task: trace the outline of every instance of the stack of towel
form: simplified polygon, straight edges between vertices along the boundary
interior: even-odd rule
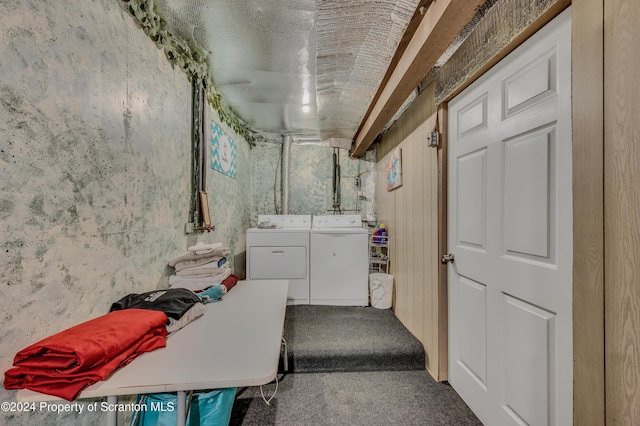
[[[169,277],[169,286],[172,288],[184,288],[192,291],[198,293],[217,285],[226,284],[226,290],[229,290],[229,282],[235,277],[234,285],[238,278],[233,275],[229,264],[227,258],[230,254],[230,249],[221,243],[217,243],[207,244],[200,242],[188,248],[188,251],[172,259],[168,262],[169,266],[174,267],[176,274]]]

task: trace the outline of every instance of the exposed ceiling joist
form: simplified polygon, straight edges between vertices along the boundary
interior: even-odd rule
[[[485,0],[435,0],[428,7],[421,22],[391,76],[384,86],[380,88],[378,99],[365,117],[355,137],[351,156],[358,157],[364,154],[399,108],[424,77],[430,70],[482,4]]]

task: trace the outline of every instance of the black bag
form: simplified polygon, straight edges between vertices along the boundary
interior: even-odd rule
[[[189,290],[181,288],[175,288],[176,289],[157,290],[139,294],[130,294],[111,305],[110,312],[118,310],[130,309],[135,308],[162,311],[170,318],[178,320],[192,307],[197,303],[201,302],[201,299],[195,294]]]

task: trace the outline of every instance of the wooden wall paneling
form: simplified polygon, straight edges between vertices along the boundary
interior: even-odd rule
[[[399,299],[398,312],[398,318],[408,327],[410,327],[408,320],[406,281],[407,271],[407,254],[406,250],[407,232],[407,225],[405,216],[407,199],[406,194],[406,186],[404,185],[394,191],[396,198],[396,216],[395,225],[398,230],[397,248],[398,250],[398,267],[397,271],[398,277],[397,283]],[[406,121],[402,121],[399,126],[400,132],[399,134],[402,139],[396,140],[396,146],[403,147],[403,142],[405,135]],[[406,157],[406,153],[403,157]]]
[[[424,150],[424,189],[420,195],[423,199],[423,220],[425,224],[425,233],[423,237],[425,248],[425,274],[424,278],[425,296],[428,300],[424,307],[429,311],[425,313],[425,329],[428,329],[430,354],[432,362],[429,371],[437,381],[440,360],[439,353],[438,331],[439,327],[438,299],[437,290],[437,279],[436,247],[438,235],[437,226],[437,172],[436,149],[427,145],[427,134],[436,127],[435,88],[433,84],[426,88],[423,94],[424,100],[422,104],[423,110],[422,116],[423,123],[421,131],[421,145]]]
[[[605,297],[605,365],[606,425],[640,425],[640,298],[640,190],[640,120],[640,82],[637,75],[640,64],[640,54],[638,48],[640,41],[640,2],[625,0],[604,0],[604,183]]]
[[[603,151],[603,102],[603,0],[575,0],[572,9],[572,117],[573,123],[573,198],[574,218],[573,305],[574,399],[574,425],[605,425],[604,354],[604,250]]]
[[[426,348],[428,345],[430,352],[430,362],[435,362],[434,357],[434,343],[432,331],[432,304],[429,278],[430,270],[428,259],[430,255],[428,242],[431,231],[428,217],[430,204],[428,195],[429,187],[429,166],[428,147],[426,146],[425,117],[428,111],[428,104],[430,101],[430,97],[423,94],[420,98],[418,119],[421,123],[417,143],[419,147],[419,165],[420,169],[419,186],[416,191],[415,197],[418,204],[416,212],[417,219],[420,223],[420,227],[421,233],[416,235],[417,240],[416,244],[421,246],[421,252],[416,254],[416,261],[422,264],[417,285],[420,287],[420,292],[422,304],[421,323],[423,340]]]
[[[414,154],[413,163],[413,180],[412,201],[413,203],[411,212],[414,232],[412,233],[413,245],[414,248],[411,254],[413,266],[413,305],[412,309],[413,313],[415,326],[417,335],[424,335],[424,286],[425,264],[420,260],[425,249],[422,239],[426,230],[424,224],[424,212],[422,208],[422,199],[424,196],[424,182],[423,178],[424,162],[424,146],[421,142],[423,132],[422,126],[418,126],[413,135],[413,150]]]
[[[432,312],[427,296],[429,285],[428,277],[431,269],[429,265],[425,260],[428,255],[429,247],[426,243],[427,237],[431,232],[430,225],[428,219],[428,212],[425,208],[425,199],[428,193],[428,175],[429,171],[428,156],[428,148],[426,145],[426,134],[424,124],[420,131],[417,157],[419,166],[418,185],[415,197],[416,199],[416,205],[415,210],[416,220],[420,223],[419,228],[421,232],[415,235],[416,241],[416,245],[420,247],[420,252],[415,255],[416,262],[420,263],[420,267],[418,279],[416,284],[419,288],[421,303],[421,307],[420,318],[422,334],[426,335],[431,323],[429,319]]]
[[[410,330],[414,335],[418,335],[416,323],[416,313],[414,309],[415,296],[414,279],[416,275],[414,257],[414,235],[416,231],[416,225],[413,213],[415,194],[416,189],[415,186],[416,166],[415,162],[416,152],[415,136],[416,132],[413,132],[405,139],[403,153],[403,166],[404,180],[403,191],[406,195],[404,216],[406,220],[402,221],[406,224],[405,255],[405,266],[406,276],[405,281],[407,320]],[[410,123],[407,123],[407,127],[410,127]]]
[[[439,305],[437,246],[438,203],[437,196],[438,175],[436,150],[427,146],[426,134],[435,127],[436,118],[433,87],[422,94],[397,122],[391,127],[377,147],[379,176],[378,199],[380,203],[378,209],[378,221],[388,224],[391,242],[391,265],[390,272],[395,278],[395,289],[394,312],[403,324],[421,341],[427,354],[426,367],[435,378],[439,378],[440,352],[438,347],[440,334],[438,324],[440,316]],[[396,147],[402,148],[403,174],[403,186],[387,193],[384,167],[389,154]]]
[[[415,232],[413,233],[414,245],[415,248],[412,254],[414,261],[414,296],[413,309],[417,330],[417,334],[425,338],[425,318],[426,312],[425,288],[427,284],[425,277],[429,266],[423,262],[424,253],[426,249],[424,242],[424,235],[428,231],[425,222],[425,215],[423,199],[425,198],[425,181],[424,176],[427,165],[425,161],[424,125],[418,125],[414,135],[415,154],[414,163],[415,167],[414,176],[415,187],[413,191],[413,219]],[[421,104],[419,104],[414,117],[414,125],[420,122],[422,111]]]
[[[413,309],[414,303],[414,263],[413,261],[415,224],[412,217],[414,201],[414,180],[415,172],[414,163],[415,155],[413,139],[415,135],[411,134],[403,141],[403,170],[406,171],[404,178],[404,190],[406,197],[404,215],[404,223],[406,224],[405,255],[405,270],[406,274],[405,278],[406,312],[406,320],[412,333],[417,336],[415,321],[415,313]],[[409,127],[409,122],[406,126]],[[405,170],[404,165],[407,166]]]
[[[397,272],[399,268],[398,235],[399,236],[395,218],[396,204],[395,191],[387,192],[386,167],[387,160],[391,151],[395,144],[394,132],[390,132],[386,138],[379,144],[381,156],[378,165],[378,182],[377,191],[380,196],[380,202],[378,205],[378,222],[386,224],[389,228],[390,244],[390,272],[394,277],[394,288],[393,307],[395,313],[398,309],[399,297]]]

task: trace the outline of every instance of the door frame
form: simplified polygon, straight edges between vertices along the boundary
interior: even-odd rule
[[[604,7],[600,0],[573,1],[572,12],[572,109],[573,137],[572,141],[573,173],[573,351],[574,355],[573,378],[573,421],[575,425],[605,423],[604,304],[604,77],[604,39],[603,35]],[[565,9],[565,5],[560,5],[542,16],[506,46],[437,107],[437,124],[442,134],[438,154],[438,247],[440,255],[448,253],[447,237],[447,220],[448,102]],[[448,304],[443,304],[440,320],[439,336],[441,352],[439,369],[443,380],[448,378]],[[448,276],[446,265],[441,264],[438,273],[438,287],[440,296],[447,300]]]

